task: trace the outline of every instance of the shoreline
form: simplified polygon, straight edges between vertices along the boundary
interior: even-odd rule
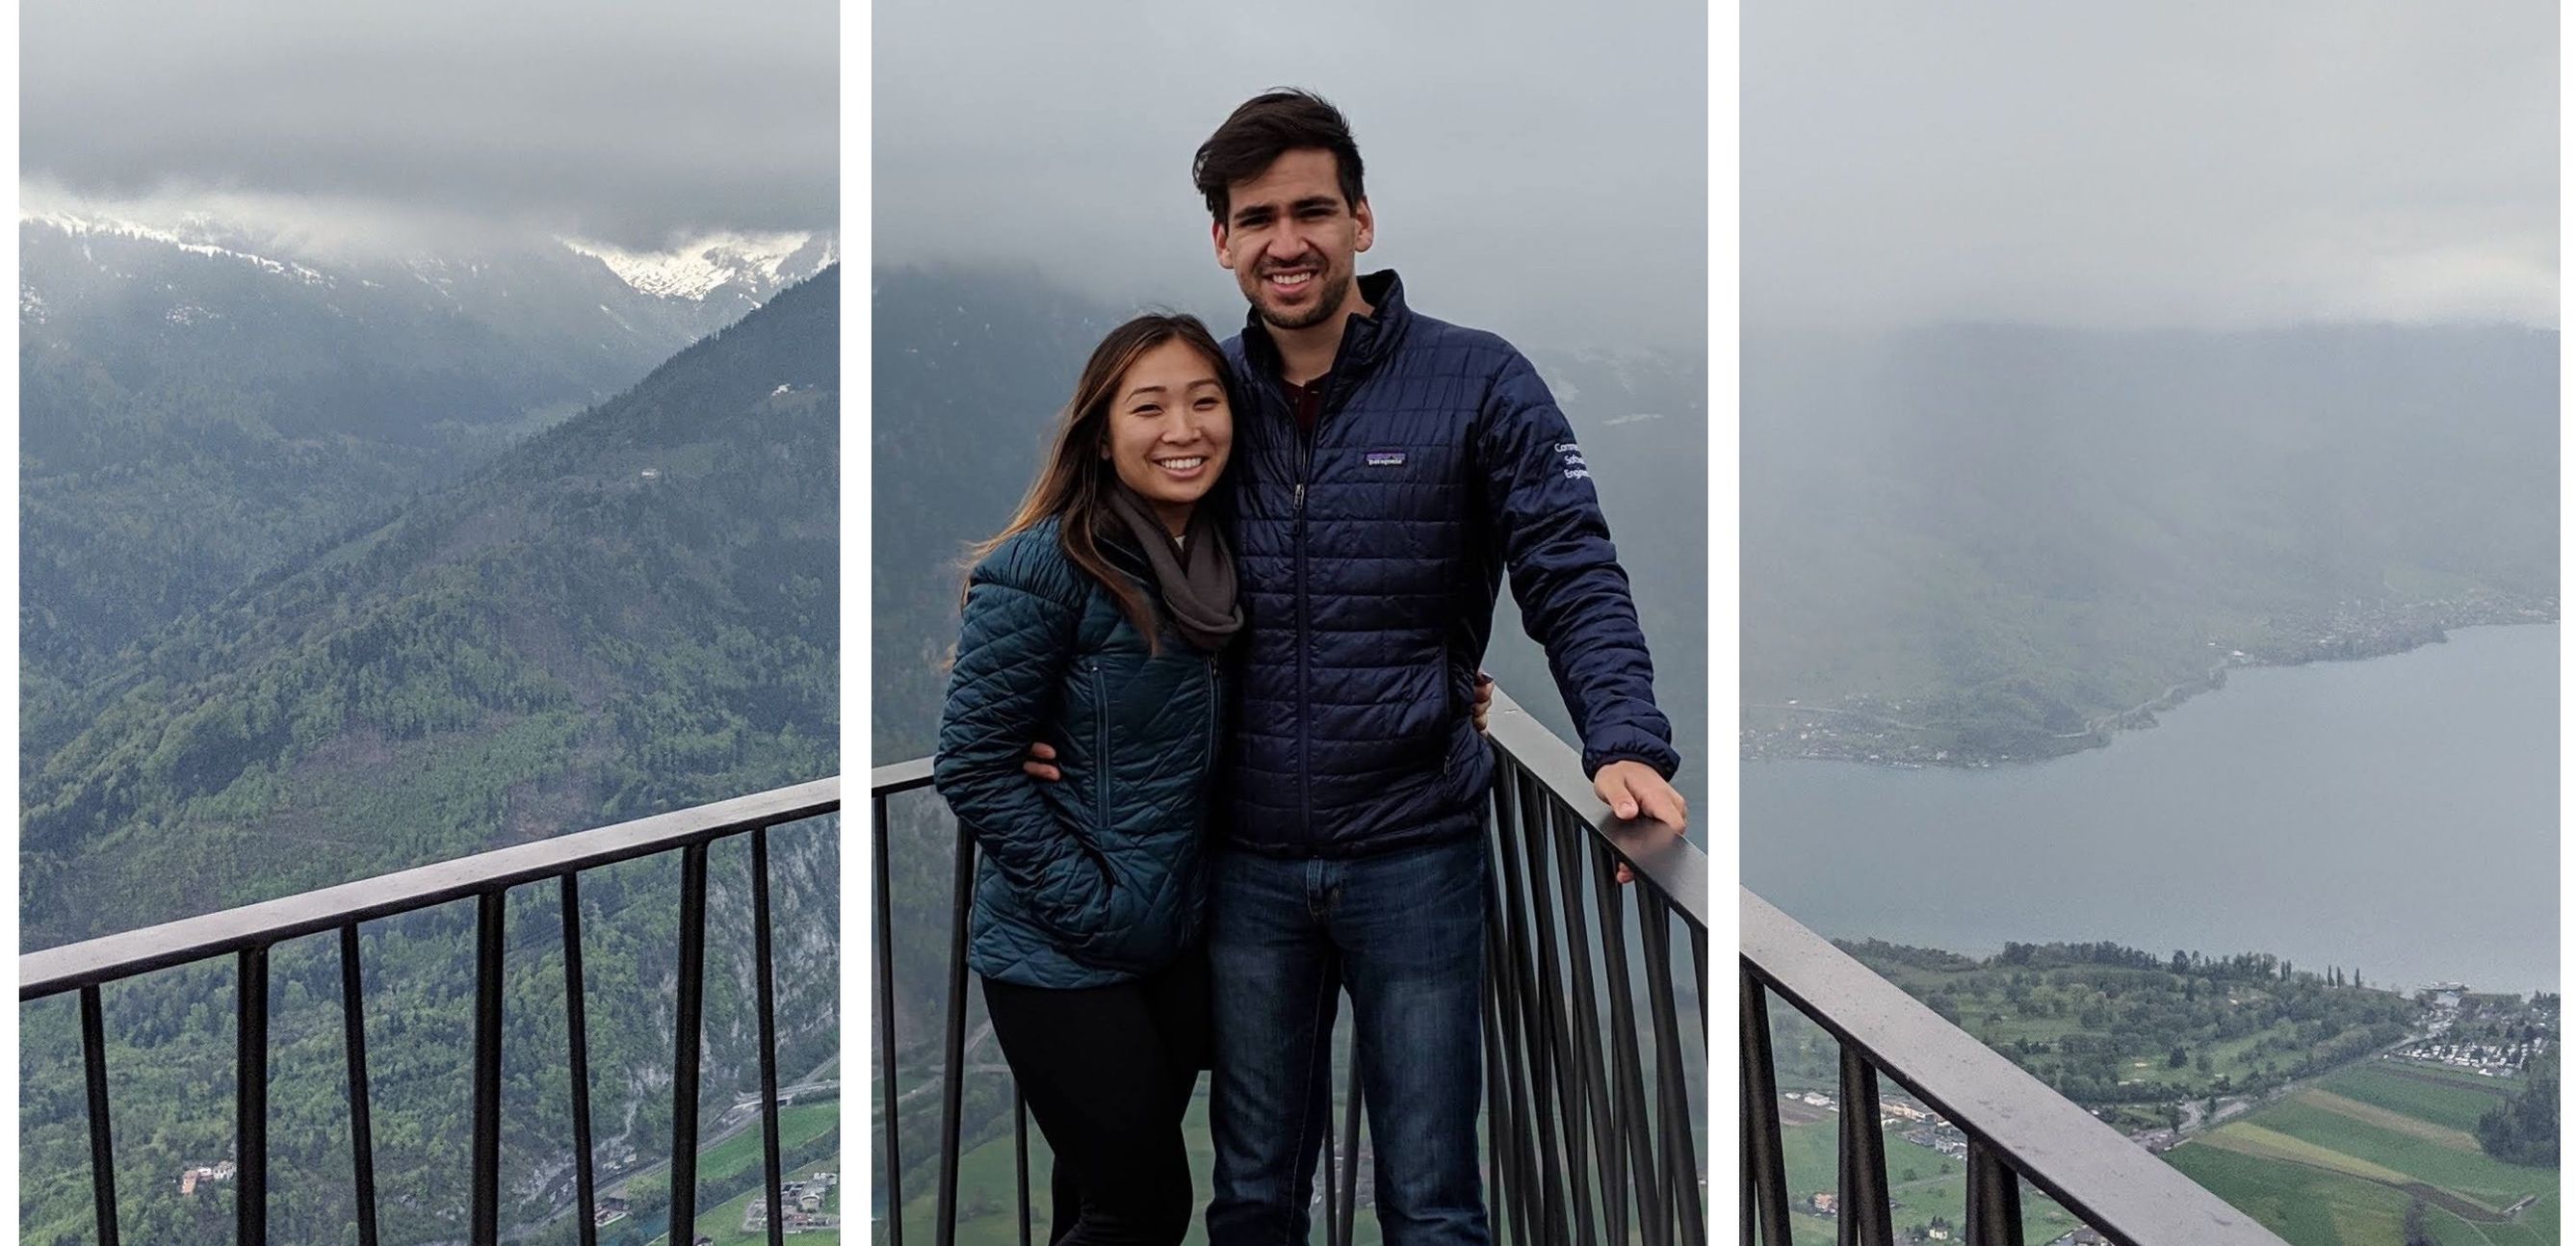
[[[2449,641],[2453,632],[2486,627],[2555,625],[2560,621],[2555,598],[2414,603],[2374,608],[2350,604],[2277,640],[2249,642],[2253,649],[2233,649],[2198,678],[2174,683],[2157,696],[2124,710],[2093,715],[2075,731],[2049,732],[2041,724],[2017,724],[2011,747],[1981,747],[1942,735],[1966,726],[1954,720],[1908,721],[1906,702],[1883,704],[1857,694],[1832,703],[1744,703],[1739,712],[1739,762],[1775,760],[1843,761],[1894,769],[1989,769],[1998,765],[2031,764],[2109,746],[2119,733],[2158,726],[2158,717],[2201,694],[2225,688],[2229,670],[2283,668],[2393,656]],[[1770,717],[1765,729],[1748,725],[1755,711]]]

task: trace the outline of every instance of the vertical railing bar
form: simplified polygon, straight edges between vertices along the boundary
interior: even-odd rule
[[[1492,936],[1489,928],[1487,943],[1487,974],[1480,1004],[1484,1011],[1485,1024],[1481,1028],[1485,1055],[1486,1107],[1486,1150],[1493,1186],[1487,1200],[1515,1234],[1521,1229],[1520,1218],[1511,1210],[1521,1188],[1513,1161],[1513,1150],[1505,1146],[1505,1137],[1514,1133],[1507,1093],[1503,1085],[1504,1067],[1500,1044],[1500,1010],[1498,977],[1493,971]],[[1497,1240],[1504,1236],[1497,1230]]]
[[[1519,1119],[1523,1127],[1522,1175],[1526,1189],[1522,1210],[1536,1239],[1553,1244],[1559,1240],[1553,1208],[1558,1183],[1553,1176],[1553,1134],[1547,1102],[1546,1053],[1537,1027],[1531,1022],[1537,1008],[1533,996],[1537,989],[1524,906],[1519,895],[1516,844],[1523,822],[1516,781],[1497,782],[1494,795],[1499,835],[1495,872],[1500,882],[1498,917],[1510,963],[1511,990],[1505,997],[1510,1006],[1505,1019],[1515,1052],[1512,1073]]]
[[[755,981],[758,1010],[759,1068],[762,1098],[761,1119],[766,1189],[767,1236],[771,1246],[783,1246],[783,1165],[781,1161],[773,951],[773,926],[769,880],[766,826],[753,829],[750,850],[754,913]]]
[[[1574,1069],[1574,1105],[1565,1134],[1574,1145],[1574,1190],[1584,1246],[1595,1242],[1595,1209],[1592,1205],[1592,1182],[1600,1178],[1600,1200],[1606,1204],[1619,1195],[1610,1188],[1610,1158],[1605,1151],[1610,1123],[1610,1101],[1603,1063],[1599,986],[1592,973],[1592,917],[1584,900],[1584,850],[1574,837],[1574,815],[1552,803],[1548,808],[1548,846],[1552,849],[1557,892],[1566,907],[1566,962],[1574,966],[1574,1012],[1566,1023],[1574,1032],[1574,1048],[1568,1056]]]
[[[1548,1013],[1529,932],[1530,910],[1525,897],[1520,842],[1528,822],[1521,781],[1497,785],[1498,804],[1507,802],[1511,812],[1501,823],[1503,892],[1506,899],[1506,920],[1513,936],[1514,968],[1522,986],[1520,1024],[1526,1038],[1537,1153],[1539,1236],[1550,1243],[1568,1239],[1561,1167],[1553,1116],[1546,1108],[1553,1077],[1552,1039],[1546,1019]]]
[[[1708,1012],[1708,996],[1711,980],[1709,974],[1707,956],[1707,932],[1705,928],[1685,920],[1685,926],[1689,930],[1694,990],[1700,1012],[1703,1069],[1706,1065],[1710,1043]]]
[[[1841,1044],[1839,1120],[1837,1227],[1839,1246],[1893,1246],[1892,1223],[1876,1070],[1856,1048]]]
[[[872,893],[875,921],[877,1047],[885,1104],[883,1135],[884,1176],[891,1210],[886,1218],[889,1246],[902,1246],[904,1203],[901,1194],[901,1165],[898,1135],[900,1091],[896,1055],[890,888],[888,865],[888,800],[883,794],[873,797],[873,831],[874,875]]]
[[[1493,794],[1496,835],[1493,867],[1487,872],[1488,980],[1495,985],[1496,1025],[1504,1055],[1501,1071],[1508,1098],[1508,1158],[1514,1178],[1511,1187],[1515,1246],[1523,1246],[1521,1235],[1535,1220],[1535,1129],[1532,1105],[1522,1077],[1525,1066],[1522,1035],[1517,1022],[1523,980],[1516,970],[1515,940],[1501,888],[1501,839],[1505,834],[1503,783],[1496,783]]]
[[[487,891],[477,896],[475,1037],[473,1059],[470,1180],[470,1241],[477,1246],[490,1246],[498,1240],[500,1096],[501,1092],[502,976],[505,891]]]
[[[237,952],[236,1246],[264,1246],[266,1239],[267,1150],[266,1135],[268,1065],[268,948],[259,944]]]
[[[1554,1075],[1571,1217],[1577,1231],[1567,1240],[1590,1246],[1595,1244],[1589,1159],[1583,1144],[1586,1111],[1579,1069],[1579,1047],[1565,1000],[1565,966],[1559,955],[1558,927],[1550,882],[1556,804],[1526,771],[1519,776],[1525,821],[1521,838],[1526,847],[1530,897],[1545,980],[1538,994],[1552,1049],[1551,1071]]]
[[[1647,1246],[1662,1246],[1668,1239],[1665,1218],[1652,1212],[1664,1206],[1660,1193],[1661,1176],[1653,1161],[1653,1148],[1646,1130],[1648,1117],[1633,989],[1629,972],[1623,895],[1635,884],[1624,887],[1614,882],[1614,858],[1608,845],[1597,840],[1593,876],[1605,937],[1605,964],[1616,1006],[1612,1011],[1614,1070],[1623,1109],[1621,1122],[1628,1178],[1634,1186],[1640,1226]]]
[[[675,1059],[669,1231],[670,1241],[695,1240],[700,1078],[702,1056],[708,848],[702,841],[683,848],[677,1015],[675,1019]]]
[[[966,1015],[966,965],[967,919],[972,888],[976,846],[972,835],[961,823],[956,834],[955,867],[952,879],[949,972],[944,1050],[940,1159],[936,1235],[937,1246],[955,1246],[962,1109],[963,1053]]]
[[[1965,1233],[1968,1246],[2023,1246],[2021,1205],[2017,1174],[1988,1146],[1973,1137],[1969,1143]]]
[[[1357,1198],[1356,1185],[1359,1151],[1359,1133],[1363,1099],[1363,1086],[1360,1075],[1358,1028],[1354,1023],[1348,1049],[1349,1069],[1346,1084],[1341,1186],[1346,1194],[1341,1205],[1335,1240],[1339,1246],[1351,1246],[1354,1240]]]
[[[1648,973],[1654,982],[1650,998],[1657,1058],[1657,1079],[1662,1105],[1667,1200],[1678,1216],[1677,1239],[1684,1242],[1704,1241],[1703,1204],[1696,1151],[1689,1124],[1695,1117],[1689,1110],[1688,1090],[1673,989],[1669,902],[1657,893],[1640,896],[1641,932],[1644,938]]]
[[[1789,1246],[1788,1201],[1776,1074],[1765,990],[1748,969],[1739,969],[1740,1074],[1743,1110],[1744,1241],[1750,1246],[1757,1214],[1762,1246]]]
[[[576,1188],[578,1207],[578,1246],[597,1246],[597,1202],[587,1046],[586,991],[582,957],[582,940],[578,872],[566,872],[560,879],[560,914],[564,955],[566,1016],[570,1065],[568,1076],[574,1138]]]
[[[1585,1096],[1581,1102],[1594,1140],[1592,1157],[1601,1189],[1606,1237],[1613,1243],[1625,1242],[1626,1206],[1610,1153],[1616,1148],[1608,1093],[1596,975],[1593,970],[1590,907],[1585,901],[1584,879],[1589,858],[1583,851],[1574,819],[1563,809],[1552,809],[1548,820],[1556,853],[1560,890],[1567,919],[1568,953],[1576,981],[1574,996],[1576,1055]]]
[[[360,941],[357,922],[344,923],[338,931],[344,1024],[344,1041],[351,1134],[355,1214],[360,1246],[377,1246],[378,1235],[375,1175]]]
[[[88,1129],[93,1180],[94,1210],[99,1246],[118,1246],[119,1238],[104,1040],[103,1009],[100,986],[92,985],[80,989],[79,1006],[88,1111]]]
[[[1014,1078],[1013,1092],[1014,1147],[1018,1206],[1019,1246],[1032,1246],[1032,1223],[1031,1190],[1029,1176],[1029,1152],[1028,1117],[1024,1095]]]

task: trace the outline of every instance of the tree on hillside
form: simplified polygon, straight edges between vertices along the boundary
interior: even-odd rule
[[[2523,1089],[2517,1096],[2480,1116],[2476,1130],[2482,1148],[2492,1156],[2512,1163],[2555,1168],[2559,1159],[2558,1128],[2558,1059],[2554,1050],[2531,1062]]]
[[[2426,1201],[2419,1196],[2411,1199],[2403,1222],[2404,1246],[2438,1246],[2436,1239],[2432,1237],[2426,1223]]]

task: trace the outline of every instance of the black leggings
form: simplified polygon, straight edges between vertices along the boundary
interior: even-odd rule
[[[983,979],[984,997],[996,1037],[1037,1125],[1054,1153],[1052,1246],[1177,1246],[1189,1228],[1194,1198],[1181,1124],[1209,1043],[1207,961],[1201,948],[1170,968],[1140,980],[1083,989],[1045,989]]]

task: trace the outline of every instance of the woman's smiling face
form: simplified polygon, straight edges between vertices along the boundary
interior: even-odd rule
[[[1220,477],[1231,451],[1231,408],[1215,363],[1183,340],[1169,340],[1140,353],[1121,378],[1111,402],[1104,453],[1125,485],[1149,502],[1169,530],[1180,532],[1193,508]]]

